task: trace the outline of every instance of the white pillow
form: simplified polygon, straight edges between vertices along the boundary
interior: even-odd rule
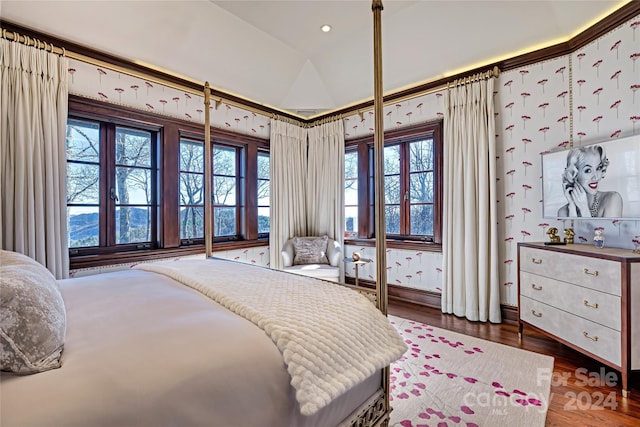
[[[43,266],[27,256],[13,252],[0,250],[0,370],[13,372],[19,374],[31,374],[61,367],[60,359],[63,349],[66,326],[66,312],[58,283],[52,274]]]

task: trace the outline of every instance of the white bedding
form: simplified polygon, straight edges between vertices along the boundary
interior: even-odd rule
[[[271,340],[262,330],[199,293],[165,276],[138,269],[59,281],[67,312],[67,330],[61,368],[26,376],[0,372],[0,426],[5,427],[118,427],[145,426],[268,427],[335,426],[345,419],[353,410],[379,389],[382,377],[376,373],[309,418],[301,414],[282,356]]]
[[[251,321],[265,331],[281,351],[303,415],[312,415],[343,393],[404,354],[406,346],[397,332],[366,297],[350,289],[314,279],[219,259],[196,259],[143,264],[135,268],[164,274],[201,292],[223,306]]]

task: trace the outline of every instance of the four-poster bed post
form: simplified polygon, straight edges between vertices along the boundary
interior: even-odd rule
[[[378,307],[386,316],[387,312],[386,251],[386,238],[384,194],[384,135],[383,112],[382,70],[381,13],[383,9],[382,0],[373,0],[372,4],[374,31],[374,176],[375,224],[376,256],[377,263],[376,268],[377,277],[376,284],[378,296]]]
[[[383,97],[382,58],[381,15],[383,8],[382,0],[372,0],[373,23],[374,71],[374,183],[376,268],[376,288],[378,309],[386,316],[388,297],[387,293],[386,260],[386,227],[384,197],[384,128],[383,115],[384,101]],[[381,425],[388,425],[391,410],[389,398],[390,388],[390,369],[388,365],[383,371],[382,384],[384,395],[384,415],[381,420]]]
[[[210,102],[211,92],[208,80],[204,87],[204,101],[205,123],[205,130],[204,153],[205,160],[204,165],[204,174],[205,178],[204,183],[204,225],[206,258],[210,258],[212,255],[212,215],[211,196],[212,174],[213,176],[210,139]]]

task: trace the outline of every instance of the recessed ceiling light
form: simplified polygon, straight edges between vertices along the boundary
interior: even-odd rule
[[[322,31],[326,33],[326,32],[330,32],[332,28],[330,25],[324,24],[321,28]]]

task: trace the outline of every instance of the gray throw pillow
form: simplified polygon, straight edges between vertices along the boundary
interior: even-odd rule
[[[320,264],[329,264],[327,256],[327,250],[328,236],[324,236],[320,237],[294,237],[293,242],[295,253],[293,265]]]
[[[0,370],[13,372],[19,374],[30,374],[61,367],[60,359],[63,349],[66,327],[66,311],[58,283],[52,274],[43,266],[27,256],[13,252],[1,250],[0,258]]]

